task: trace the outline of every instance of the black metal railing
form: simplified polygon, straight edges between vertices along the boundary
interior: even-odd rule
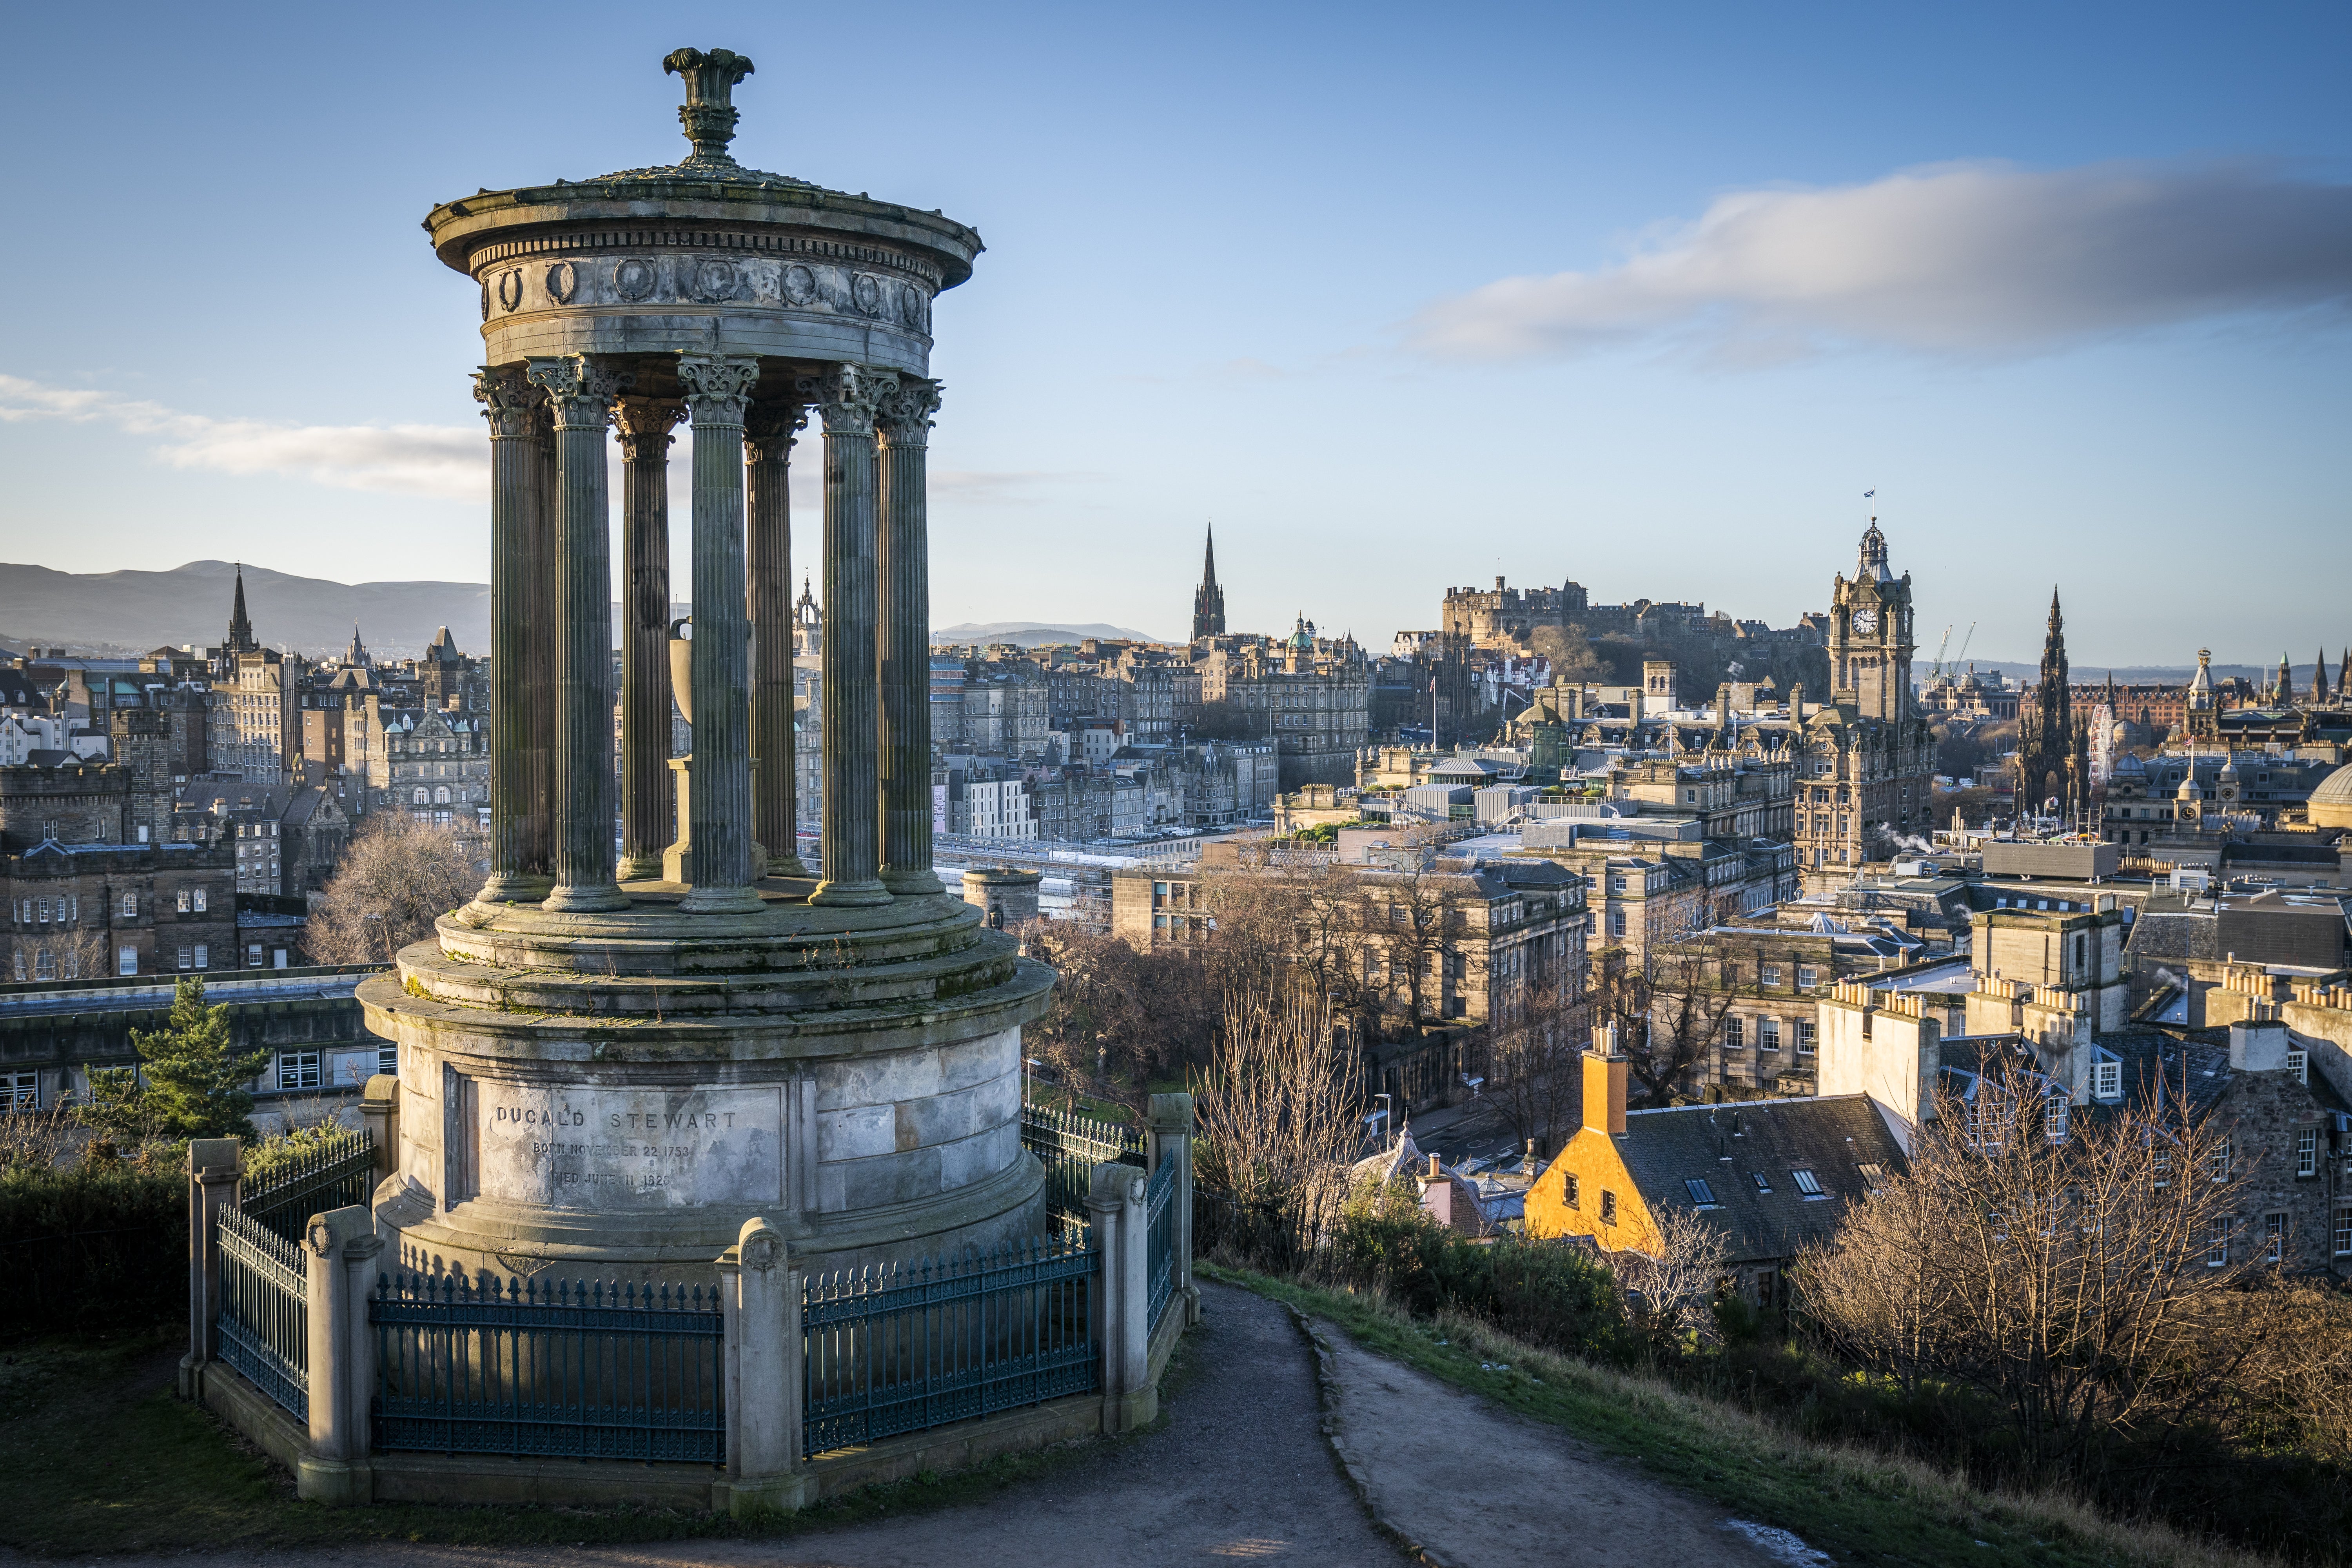
[[[1123,1163],[1141,1168],[1147,1163],[1142,1130],[1024,1101],[1022,1112],[1022,1141],[1045,1166],[1048,1212],[1065,1232],[1087,1223],[1085,1201],[1090,1190],[1093,1167],[1104,1163]]]
[[[368,1202],[376,1184],[374,1140],[367,1131],[331,1131],[315,1147],[270,1170],[257,1181],[240,1181],[238,1209],[282,1237],[297,1241],[311,1215]]]
[[[509,1281],[482,1289],[451,1278],[383,1277],[367,1310],[376,1338],[378,1385],[373,1410],[374,1445],[383,1449],[719,1463],[724,1459],[723,1320],[715,1289],[593,1281]]]
[[[1176,1272],[1177,1216],[1174,1205],[1176,1161],[1164,1158],[1148,1178],[1146,1200],[1147,1237],[1148,1321],[1150,1331],[1156,1332],[1172,1294]]]
[[[814,1455],[1100,1387],[1100,1359],[1092,1324],[1102,1256],[1088,1234],[1014,1241],[989,1254],[809,1277],[803,1285],[803,1451]]]
[[[215,1230],[222,1294],[215,1328],[220,1356],[274,1402],[301,1420],[308,1420],[308,1288],[302,1247],[235,1209],[222,1209]]]

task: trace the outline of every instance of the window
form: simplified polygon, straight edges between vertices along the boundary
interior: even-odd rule
[[[1766,1017],[1759,1021],[1759,1050],[1776,1053],[1780,1047],[1780,1020],[1776,1017]]]
[[[2102,1100],[2115,1100],[2120,1097],[2120,1061],[2104,1057],[2095,1062],[2093,1069],[2093,1093],[2095,1098]]]
[[[137,896],[135,892],[126,892],[121,895],[121,917],[126,919],[137,919]]]
[[[1685,1179],[1685,1188],[1693,1202],[1702,1207],[1716,1206],[1716,1200],[1708,1183],[1702,1179]]]
[[[2295,1173],[2298,1178],[2316,1176],[2318,1173],[2318,1141],[2316,1129],[2302,1129],[2296,1133],[2295,1158]]]
[[[247,943],[246,950],[246,968],[258,968],[262,966],[263,959],[263,949],[260,943]]]
[[[119,949],[117,973],[121,976],[136,976],[139,973],[138,951],[133,947],[123,946]]]
[[[1565,1175],[1565,1199],[1567,1205],[1572,1208],[1580,1208],[1580,1184],[1578,1176],[1572,1173]]]
[[[311,1051],[280,1053],[277,1061],[276,1087],[280,1090],[320,1088],[320,1052]]]
[[[49,923],[51,915],[51,907],[49,899],[42,898],[37,900],[37,923]]]
[[[2284,1213],[2272,1213],[2265,1215],[2263,1262],[2276,1266],[2284,1260],[2284,1249],[2287,1233],[2287,1215]]]
[[[14,1111],[31,1111],[39,1110],[37,1074],[31,1071],[0,1073],[0,1110]]]
[[[2208,1268],[2221,1268],[2228,1262],[2228,1246],[2229,1220],[2221,1219],[2213,1222],[2210,1230],[2206,1261]]]
[[[1759,972],[1759,984],[1765,987],[1779,987],[1781,984],[1781,966],[1778,964],[1763,964]]]
[[[2054,1144],[2065,1142],[2068,1129],[2069,1103],[2063,1096],[2052,1096],[2045,1105],[2044,1131],[2049,1142]]]
[[[1612,936],[1623,937],[1627,932],[1626,912],[1621,909],[1612,909],[1608,912],[1609,931]]]
[[[430,790],[421,785],[413,789],[411,804],[420,805],[429,805],[431,801]]]
[[[1885,1173],[1883,1165],[1874,1163],[1863,1163],[1856,1167],[1865,1181],[1866,1189],[1873,1194],[1880,1193],[1885,1184]]]
[[[184,913],[192,912],[193,907],[192,890],[184,888],[177,891],[175,905],[177,912]]]
[[[1761,1172],[1751,1173],[1754,1184],[1759,1194],[1769,1194],[1773,1190],[1766,1174]]]
[[[209,950],[207,944],[198,943],[194,948],[194,967],[199,970],[209,969]]]
[[[1800,989],[1812,989],[1818,984],[1818,972],[1815,966],[1799,966],[1797,973],[1797,984]]]
[[[2339,1205],[2335,1211],[2333,1231],[2333,1248],[2335,1255],[2340,1257],[2352,1256],[2352,1202]]]
[[[37,981],[53,981],[57,978],[55,959],[51,950],[44,947],[37,950],[35,957],[34,976]]]
[[[2154,1153],[2152,1161],[2153,1186],[2158,1189],[2168,1188],[2171,1160],[2168,1152],[2159,1150]]]
[[[396,1045],[385,1045],[379,1047],[376,1071],[378,1075],[396,1076],[398,1068]]]
[[[2209,1172],[2211,1181],[2225,1182],[2230,1179],[2231,1168],[2231,1140],[2225,1137],[2219,1141],[2209,1159]]]
[[[1816,1024],[1811,1019],[1799,1019],[1796,1024],[1796,1050],[1799,1055],[1811,1055],[1814,1052],[1816,1035]]]
[[[1729,1049],[1739,1049],[1744,1047],[1744,1023],[1738,1016],[1730,1016],[1726,1018],[1723,1028],[1725,1048]]]
[[[1617,1222],[1617,1204],[1616,1195],[1612,1191],[1604,1190],[1601,1195],[1601,1218],[1603,1224],[1614,1226]]]
[[[193,967],[193,951],[190,946],[184,944],[177,948],[177,967],[184,971]]]
[[[1801,1194],[1808,1198],[1822,1197],[1828,1195],[1822,1190],[1813,1171],[1809,1168],[1800,1167],[1792,1169],[1791,1177]]]
[[[2297,1083],[2308,1086],[2307,1069],[2308,1066],[2307,1053],[2301,1050],[2289,1050],[2285,1055],[2285,1069],[2294,1076]]]

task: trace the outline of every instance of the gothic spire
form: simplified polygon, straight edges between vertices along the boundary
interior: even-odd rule
[[[2314,678],[2312,689],[2314,706],[2326,702],[2329,694],[2329,689],[2323,646],[2315,651]]]
[[[1211,524],[1204,556],[1203,578],[1196,589],[1192,637],[1194,641],[1225,635],[1224,604],[1222,589],[1215,578],[1213,560],[1213,530]]]
[[[233,653],[258,651],[247,605],[240,562],[236,564],[234,603],[227,633],[226,651]]]
[[[1202,584],[1214,586],[1216,581],[1213,554],[1213,521],[1207,528]]]

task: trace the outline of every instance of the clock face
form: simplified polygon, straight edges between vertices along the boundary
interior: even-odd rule
[[[1874,633],[1878,625],[1878,614],[1875,609],[1866,606],[1857,609],[1853,614],[1852,622],[1854,632],[1866,636]]]

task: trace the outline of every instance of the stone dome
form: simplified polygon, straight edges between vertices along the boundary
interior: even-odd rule
[[[2315,827],[2352,828],[2352,764],[2347,764],[2327,776],[2310,795],[2307,805],[2308,822]]]

